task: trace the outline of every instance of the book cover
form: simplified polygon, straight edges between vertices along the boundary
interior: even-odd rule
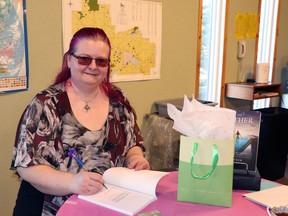
[[[158,181],[165,175],[169,172],[163,172],[148,170],[144,170],[136,171],[131,169],[120,167],[114,167],[116,168],[111,168],[106,171],[103,176],[107,188],[108,189],[104,188],[93,195],[79,195],[78,197],[85,200],[114,210],[128,215],[133,215],[138,212],[157,199],[156,192],[156,188]]]
[[[256,172],[257,160],[258,149],[261,118],[261,112],[257,111],[243,110],[236,110],[235,137],[235,145],[234,168],[236,169],[245,170],[249,171]]]

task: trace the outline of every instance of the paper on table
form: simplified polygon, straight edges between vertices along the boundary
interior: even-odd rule
[[[222,139],[233,138],[236,118],[236,112],[237,111],[225,108],[215,107],[204,105],[193,98],[191,101],[190,101],[185,94],[184,99],[183,107],[182,111],[178,110],[175,106],[171,104],[167,104],[167,111],[170,118],[174,120],[173,130],[174,129],[187,136],[195,138],[208,139]]]
[[[252,201],[261,205],[272,208],[274,207],[283,206],[287,206],[288,204],[288,186],[284,185],[280,186],[279,186],[272,188],[259,191],[245,194],[243,194],[243,196]]]

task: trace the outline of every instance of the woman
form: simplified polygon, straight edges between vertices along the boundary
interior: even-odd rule
[[[138,170],[150,168],[148,161],[143,157],[143,138],[136,122],[136,115],[129,102],[118,88],[109,82],[111,45],[107,36],[103,30],[98,28],[84,28],[76,32],[71,40],[69,49],[64,55],[62,68],[53,85],[36,95],[24,112],[20,120],[16,136],[11,169],[17,169],[17,173],[22,180],[13,215],[55,215],[60,207],[71,194],[93,194],[102,188],[104,183],[102,176],[103,172],[113,166],[125,166],[129,168]],[[76,155],[84,164],[80,164],[68,152],[72,150],[76,151]]]

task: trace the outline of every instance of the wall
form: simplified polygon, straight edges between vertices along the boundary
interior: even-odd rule
[[[234,33],[235,27],[235,17],[236,13],[252,13],[257,14],[258,10],[258,0],[248,1],[250,0],[243,0],[241,4],[238,3],[241,1],[230,0],[229,12],[228,21],[228,30],[227,45],[226,66],[225,68],[226,72],[225,83],[233,82],[237,82],[237,76],[239,64],[237,57],[237,41],[240,39],[235,39]],[[244,78],[251,77],[251,75],[253,79],[253,70],[255,50],[256,38],[247,38],[243,39],[246,43],[246,48],[247,48],[245,56],[242,61],[242,70]],[[250,101],[246,101],[230,98],[225,98],[224,103],[226,107],[233,109],[250,109],[251,103]]]
[[[0,154],[0,203],[1,215],[11,215],[19,185],[19,181],[14,174],[14,172],[9,170],[16,127],[22,111],[36,93],[46,87],[51,83],[59,69],[62,61],[61,4],[61,0],[27,0],[28,43],[29,47],[30,86],[28,91],[0,95],[0,105],[1,109],[0,116],[1,121],[0,130],[1,143],[2,147]],[[195,82],[198,12],[198,0],[183,0],[179,1],[163,0],[159,0],[156,2],[162,2],[163,12],[162,49],[161,80],[116,83],[123,89],[138,113],[139,125],[142,126],[143,119],[144,115],[155,110],[153,103],[158,100],[183,97],[184,93],[190,96],[194,93]],[[236,42],[233,38],[233,26],[234,14],[236,11],[247,12],[255,12],[256,4],[257,0],[230,0],[229,33],[227,56],[231,56],[231,59],[227,59],[227,82],[236,81],[237,63],[234,57],[236,52]],[[286,65],[287,55],[287,47],[278,50],[279,57],[282,61],[276,65],[278,69]],[[253,42],[248,42],[247,65],[243,66],[250,70],[254,50],[249,48],[253,46]],[[278,43],[287,45],[286,41],[287,35],[287,29],[283,20],[279,37],[283,39]],[[283,3],[286,9],[288,3]],[[282,29],[285,33],[281,32]]]
[[[226,77],[225,82],[236,82],[237,80],[238,65],[237,54],[237,43],[239,39],[235,39],[234,33],[235,27],[235,15],[238,13],[252,13],[257,14],[258,6],[258,0],[252,0],[254,1],[246,0],[242,0],[240,5],[239,2],[241,1],[230,0],[228,20],[228,27],[227,48],[226,53],[227,51],[226,60]],[[249,77],[253,73],[254,57],[255,53],[254,51],[256,38],[245,38],[246,46],[247,50],[242,62],[242,70],[245,78]]]
[[[196,57],[196,50],[198,15],[198,0],[187,0],[181,1],[181,5],[176,1],[163,0],[165,1],[156,1],[158,2],[162,2],[162,12],[163,16],[162,27],[162,54],[161,75],[161,79],[157,80],[134,82],[128,82],[118,83],[117,85],[123,89],[133,105],[134,105],[138,115],[139,122],[140,126],[144,115],[154,110],[153,103],[158,100],[183,97],[184,94],[191,96],[194,91],[195,81]]]

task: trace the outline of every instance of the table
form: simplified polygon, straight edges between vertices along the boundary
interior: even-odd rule
[[[161,212],[163,216],[182,216],[191,215],[195,216],[199,215],[204,216],[245,216],[260,216],[267,215],[266,208],[250,201],[241,195],[248,192],[245,190],[233,190],[232,201],[232,208],[216,206],[183,202],[177,202],[178,173],[176,170],[161,178],[157,186],[156,191],[158,199],[138,213],[150,212],[154,210],[157,210]],[[80,199],[76,195],[72,195],[64,204],[57,213],[57,216],[83,216],[81,215],[90,216],[96,216],[100,215],[111,216],[121,216],[125,215],[114,211]],[[265,187],[272,187],[278,184],[269,181],[265,182],[272,185]]]

